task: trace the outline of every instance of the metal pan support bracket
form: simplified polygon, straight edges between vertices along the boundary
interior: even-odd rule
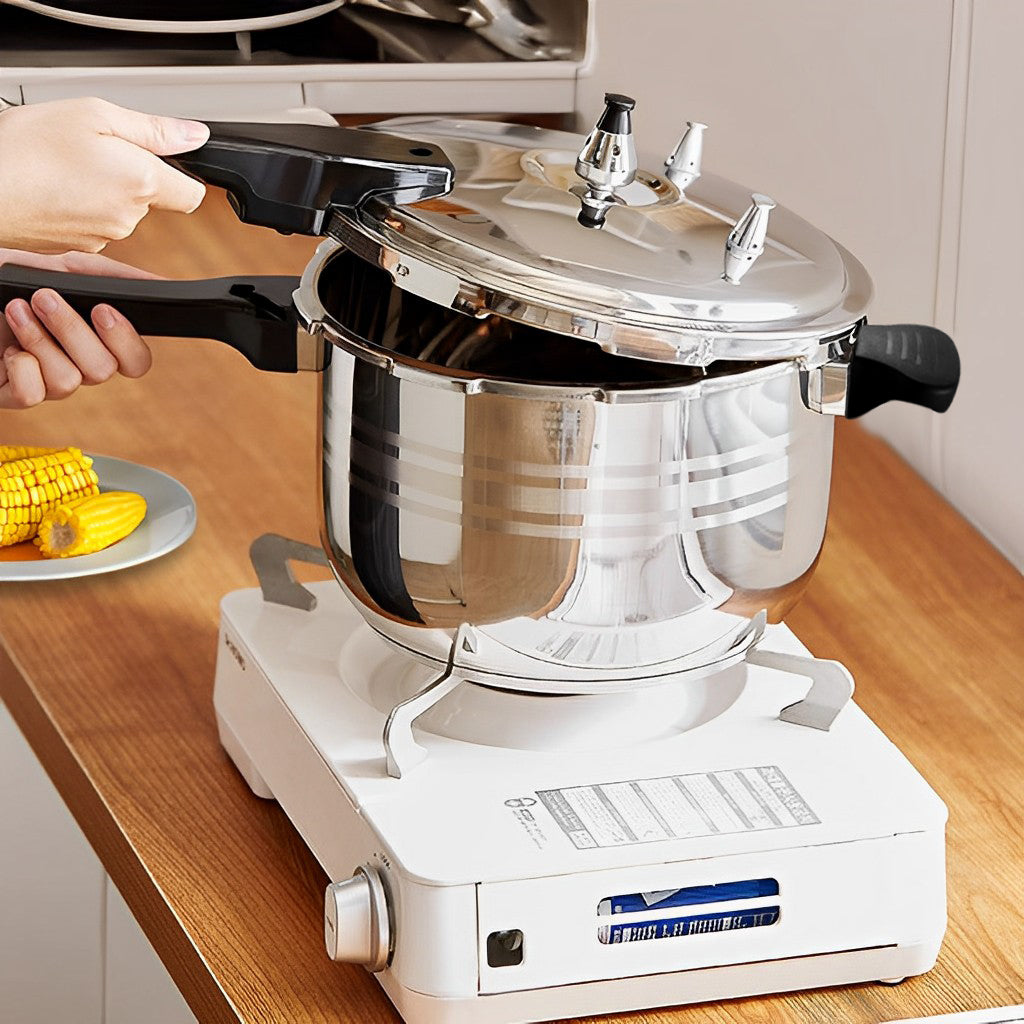
[[[254,540],[250,547],[250,560],[259,581],[264,601],[306,611],[314,611],[317,603],[316,596],[295,579],[290,562],[297,561],[326,566],[328,562],[325,554],[321,548],[268,532]]]
[[[753,648],[747,652],[747,661],[751,664],[807,677],[813,682],[805,698],[782,709],[778,716],[780,721],[828,732],[840,712],[851,699],[854,689],[854,681],[848,670],[839,662],[817,658],[807,655],[797,655]]]
[[[463,652],[475,653],[477,649],[477,638],[472,626],[463,623],[458,628],[450,649],[446,667],[442,673],[417,694],[394,707],[388,717],[384,729],[383,740],[388,775],[397,779],[408,773],[427,757],[427,751],[415,741],[412,730],[414,722],[464,681],[461,675],[456,674],[459,655]]]

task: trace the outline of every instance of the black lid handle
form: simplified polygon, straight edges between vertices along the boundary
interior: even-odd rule
[[[889,401],[900,400],[944,412],[952,402],[960,378],[960,361],[956,345],[951,337],[935,327],[909,324],[893,325],[865,325],[858,330],[850,363],[847,387],[846,417],[855,418]]]
[[[169,163],[205,182],[225,188],[241,221],[274,228],[285,233],[322,234],[324,216],[330,208],[355,208],[374,195],[395,206],[446,195],[454,185],[454,169],[439,146],[384,133],[321,125],[210,123],[210,141],[193,152],[168,158]]]

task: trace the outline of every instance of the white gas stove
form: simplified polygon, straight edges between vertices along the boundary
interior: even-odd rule
[[[371,968],[406,1021],[510,1024],[874,980],[894,981],[932,967],[945,929],[944,806],[914,768],[849,698],[853,684],[842,665],[812,659],[788,628],[774,625],[744,660],[714,675],[610,693],[557,696],[497,689],[460,680],[457,662],[431,687],[437,673],[374,633],[335,583],[312,584],[314,611],[267,603],[258,589],[233,592],[223,600],[215,701],[223,744],[257,796],[277,799],[329,875],[324,928],[330,955]]]

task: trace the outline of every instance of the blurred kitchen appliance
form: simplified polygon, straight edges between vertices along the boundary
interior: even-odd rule
[[[0,97],[13,102],[33,102],[76,96],[96,96],[155,113],[179,114],[208,119],[244,119],[301,107],[315,107],[340,115],[453,111],[462,113],[573,114],[577,77],[586,73],[593,48],[591,0],[330,0],[265,0],[261,3],[216,0],[203,4],[152,0],[138,5],[102,0],[71,3],[30,0],[0,0]]]

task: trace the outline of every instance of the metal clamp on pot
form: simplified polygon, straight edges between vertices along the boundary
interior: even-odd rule
[[[952,340],[932,327],[867,325],[871,283],[862,265],[838,244],[784,207],[701,169],[702,124],[695,121],[660,173],[634,154],[629,98],[614,93],[590,136],[485,122],[410,117],[357,130],[268,126],[216,126],[210,143],[177,163],[228,191],[241,218],[285,230],[327,234],[301,279],[237,278],[197,282],[123,281],[0,267],[0,302],[54,286],[84,315],[99,301],[114,303],[144,333],[219,338],[267,370],[321,369],[322,541],[337,579],[368,622],[390,642],[443,669],[458,629],[472,625],[475,644],[458,665],[470,678],[537,690],[587,692],[714,670],[755,640],[749,623],[762,610],[778,620],[800,596],[819,558],[827,517],[834,415],[856,416],[893,399],[945,410],[956,389],[960,366]]]

